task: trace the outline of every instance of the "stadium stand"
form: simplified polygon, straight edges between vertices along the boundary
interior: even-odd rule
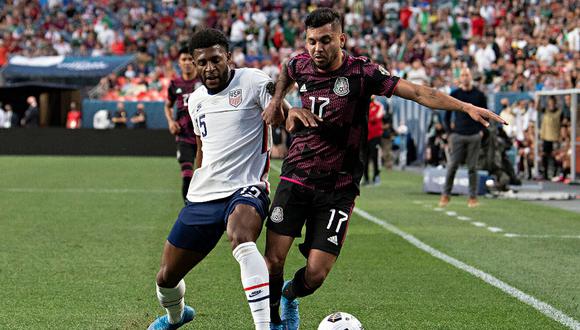
[[[122,70],[102,77],[87,96],[98,101],[118,102],[164,101],[168,85],[177,72],[176,62],[179,47],[187,41],[195,29],[205,26],[221,29],[231,38],[234,65],[239,66],[259,67],[276,78],[280,62],[304,48],[303,21],[308,12],[319,6],[332,6],[344,13],[344,27],[348,35],[347,50],[356,55],[364,55],[384,65],[395,75],[448,92],[456,87],[460,68],[466,64],[474,70],[479,87],[490,95],[489,107],[498,112],[502,110],[500,100],[507,97],[509,109],[518,109],[517,102],[523,98],[531,99],[530,91],[579,88],[580,54],[580,5],[574,0],[552,1],[523,0],[515,1],[479,0],[371,1],[367,0],[315,1],[275,0],[230,1],[184,0],[142,1],[100,0],[91,1],[69,0],[42,0],[28,1],[0,0],[0,69],[16,56],[32,57],[45,56],[132,56],[132,62]],[[427,113],[401,100],[393,102],[395,127],[403,121],[409,128],[421,155],[428,139],[423,138],[433,120]],[[534,127],[522,126],[518,132],[509,132],[508,136],[516,141],[511,153],[520,171],[527,171],[526,163],[532,146],[525,137]],[[534,113],[545,105],[528,102],[526,112]],[[157,126],[154,114],[148,113],[151,127],[163,127],[162,120]],[[569,108],[570,100],[562,97],[557,106]],[[563,111],[562,126],[568,125],[570,112]],[[83,121],[91,120],[92,116],[84,114]],[[90,102],[83,102],[83,113]]]

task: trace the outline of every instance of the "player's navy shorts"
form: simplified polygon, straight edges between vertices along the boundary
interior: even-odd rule
[[[301,237],[302,228],[306,223],[306,233],[304,241],[299,247],[302,254],[307,257],[310,249],[318,249],[338,256],[345,239],[351,213],[354,206],[354,202],[358,194],[356,188],[338,190],[329,192],[317,191],[282,179],[276,191],[270,211],[270,215],[265,226],[277,234],[294,237]]]
[[[256,210],[263,221],[267,216],[267,212],[270,201],[267,192],[257,186],[249,186],[238,190],[233,194],[226,198],[213,201],[203,202],[187,202],[181,211],[168,237],[168,241],[174,246],[206,254],[210,252],[216,245],[221,237],[226,228],[228,218],[238,204],[244,204],[252,206]]]

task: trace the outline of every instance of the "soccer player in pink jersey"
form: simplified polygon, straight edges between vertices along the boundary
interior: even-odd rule
[[[366,57],[352,57],[342,50],[347,38],[342,31],[340,14],[332,9],[325,8],[313,11],[306,19],[306,44],[307,52],[294,57],[284,64],[271,102],[263,113],[264,121],[277,126],[285,120],[286,128],[294,134],[292,144],[282,167],[281,180],[270,209],[265,256],[270,276],[271,329],[299,329],[298,297],[311,295],[321,286],[336,261],[344,241],[351,213],[357,196],[366,158],[369,103],[372,95],[398,96],[412,100],[430,108],[464,112],[487,127],[489,120],[505,123],[502,119],[492,112],[455,99],[432,88],[416,85],[392,75],[383,67],[370,62]],[[284,283],[283,276],[285,259],[295,238],[300,236],[304,224],[306,228],[305,240],[298,248],[307,259],[306,265],[295,273],[293,279]],[[286,92],[293,82],[297,83],[304,108],[291,108],[286,117],[280,108]],[[280,304],[282,308],[282,318],[279,314]]]
[[[179,50],[178,65],[180,69],[180,75],[172,80],[168,88],[167,97],[164,109],[166,118],[171,134],[175,136],[177,147],[177,159],[180,165],[182,181],[182,197],[185,202],[189,185],[191,181],[193,173],[193,168],[196,152],[196,140],[191,119],[189,115],[187,106],[189,97],[193,92],[198,81],[196,78],[196,73],[192,55],[189,52],[188,47],[184,46]],[[176,115],[174,115],[174,106],[176,109]]]

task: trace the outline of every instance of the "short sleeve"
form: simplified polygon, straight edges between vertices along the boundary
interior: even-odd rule
[[[174,104],[176,99],[175,89],[174,87],[174,83],[175,82],[171,81],[167,91],[167,100],[170,104]]]
[[[193,125],[194,134],[198,136],[201,136],[200,130],[198,125],[198,121],[195,115],[193,115],[194,111],[193,112],[194,102],[194,98],[190,96],[188,99],[188,114],[191,118],[191,121]]]
[[[254,93],[256,100],[257,104],[264,110],[272,98],[275,90],[275,85],[271,78],[264,72],[260,70],[254,70],[251,72],[252,76],[252,82]]]
[[[365,90],[368,90],[369,95],[382,95],[388,97],[392,96],[398,83],[400,78],[395,76],[392,76],[384,67],[374,63],[366,62],[368,63],[363,64],[363,72],[365,80]]]
[[[295,68],[297,59],[295,58],[291,58],[288,62],[286,66],[287,73],[289,78],[294,81],[296,81]]]

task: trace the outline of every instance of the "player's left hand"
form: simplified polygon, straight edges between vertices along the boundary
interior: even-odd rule
[[[480,123],[486,128],[491,124],[487,121],[492,121],[504,124],[505,125],[509,125],[506,121],[498,115],[491,111],[465,102],[464,110],[472,119]]]
[[[299,128],[299,124],[301,124],[305,127],[317,127],[319,122],[324,120],[318,116],[314,114],[309,110],[304,108],[291,108],[288,112],[288,117],[286,121],[286,130],[291,133],[295,132]]]

